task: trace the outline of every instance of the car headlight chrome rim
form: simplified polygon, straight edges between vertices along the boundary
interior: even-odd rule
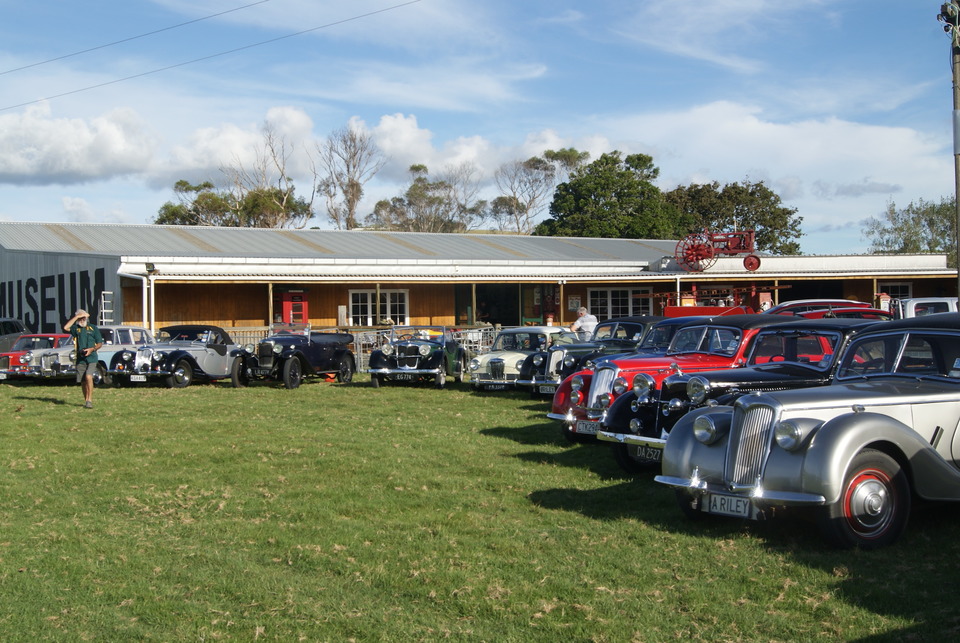
[[[481,367],[480,366],[480,360],[478,360],[475,356],[466,367],[472,371],[474,371]]]
[[[705,378],[698,376],[694,376],[687,382],[686,389],[687,395],[690,401],[696,405],[700,405],[704,403],[710,391],[710,384]]]
[[[787,451],[794,451],[799,448],[802,441],[803,435],[802,429],[797,423],[790,420],[785,420],[778,423],[774,430],[774,435],[776,443],[782,448]]]
[[[646,373],[639,373],[633,377],[633,390],[639,400],[647,397],[650,392],[654,389],[656,385],[652,377]]]
[[[582,376],[576,374],[571,380],[571,391],[578,391],[582,388],[584,384]]]
[[[717,441],[721,435],[719,428],[710,415],[700,415],[693,421],[693,432],[696,439],[700,442],[707,445],[711,444]]]
[[[431,345],[425,344],[420,344],[418,347],[418,351],[421,356],[425,356],[429,355],[432,349]]]
[[[381,351],[383,355],[388,356],[392,355],[394,351],[393,345],[389,343],[382,345]]]
[[[537,366],[541,366],[544,362],[544,356],[540,354],[536,354],[532,359],[532,361],[533,365]]]
[[[614,381],[612,388],[613,392],[617,395],[621,395],[628,390],[628,384],[625,378],[621,377],[617,377]]]

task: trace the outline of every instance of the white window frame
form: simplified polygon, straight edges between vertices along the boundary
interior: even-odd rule
[[[907,299],[912,298],[912,282],[908,281],[878,281],[877,283],[879,292],[888,294],[893,299]],[[898,294],[894,294],[890,292],[890,286],[895,286],[898,290]]]
[[[609,288],[588,288],[587,303],[590,313],[602,320],[618,317],[648,315],[654,315],[653,287],[611,287]],[[613,312],[613,293],[619,293],[625,291],[628,304],[626,313]]]
[[[348,291],[348,325],[353,326],[370,326],[377,325],[381,319],[392,318],[394,325],[408,325],[410,308],[409,289],[380,289],[381,306],[380,311],[380,319],[374,319],[375,312],[374,301],[377,291],[373,289],[357,289]],[[399,298],[398,304],[402,310],[402,315],[397,314],[396,302],[392,307],[390,299],[395,296]],[[354,305],[365,307],[366,311],[355,314]],[[354,303],[355,296],[363,297],[363,301]],[[362,323],[357,323],[357,317],[361,318]]]

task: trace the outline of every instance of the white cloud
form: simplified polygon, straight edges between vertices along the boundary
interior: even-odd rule
[[[20,113],[0,115],[0,183],[35,184],[68,184],[138,173],[146,169],[156,146],[155,140],[137,114],[130,109],[120,108],[91,119],[70,118],[53,118],[49,104],[42,103],[31,107]]]

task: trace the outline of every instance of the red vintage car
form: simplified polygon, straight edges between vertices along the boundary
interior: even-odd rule
[[[583,370],[565,379],[557,389],[548,418],[561,422],[564,437],[574,442],[595,438],[607,411],[617,396],[642,383],[646,393],[655,393],[664,379],[672,374],[708,371],[743,366],[755,335],[764,327],[791,322],[794,316],[747,314],[700,318],[681,327],[676,333],[665,355],[650,357],[635,355],[598,361],[593,370]]]
[[[41,351],[60,347],[71,341],[71,335],[60,333],[42,333],[38,334],[25,334],[20,336],[8,352],[0,354],[0,380],[18,379],[26,376],[30,370],[30,366],[34,364],[34,359],[39,357]]]

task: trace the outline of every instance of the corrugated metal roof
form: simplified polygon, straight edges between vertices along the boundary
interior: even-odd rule
[[[516,262],[553,260],[564,263],[582,261],[626,263],[642,266],[673,254],[676,242],[667,240],[646,240],[536,237],[501,234],[444,234],[368,231],[302,230],[73,223],[0,222],[0,248],[20,251],[99,254],[116,256],[223,257],[294,258],[321,257],[363,260],[384,258],[421,260],[426,259],[507,261]]]

